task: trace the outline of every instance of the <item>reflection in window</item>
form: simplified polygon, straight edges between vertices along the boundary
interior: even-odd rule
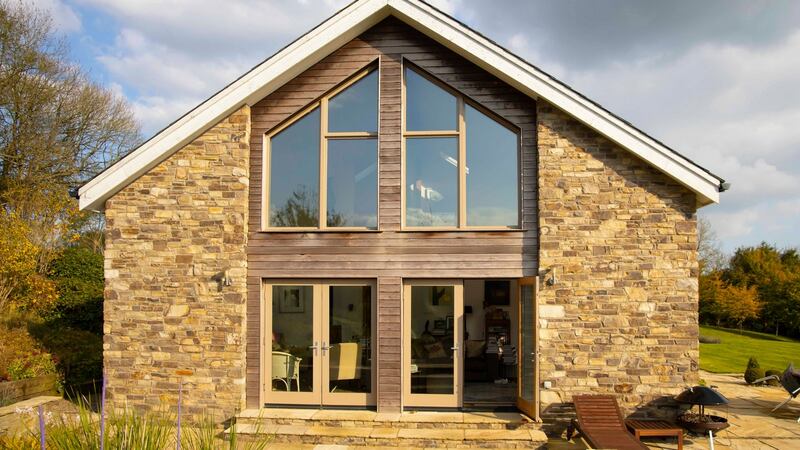
[[[406,142],[406,225],[411,226],[457,226],[458,190],[458,139],[454,138],[409,138]]]
[[[519,204],[518,133],[472,105],[470,100],[419,73],[412,65],[404,67],[406,107],[405,112],[405,163],[404,196],[406,204],[404,225],[410,227],[443,227],[448,228],[487,227],[515,228],[519,226]]]
[[[329,117],[328,126],[328,131],[333,132],[377,132],[378,120],[378,71],[373,71],[330,99],[328,106]]]
[[[270,159],[269,198],[269,227],[313,227],[319,224],[319,182],[320,112],[317,108],[271,138],[269,155]]]
[[[457,130],[457,98],[451,94],[430,81],[410,68],[406,67],[405,72],[406,96],[406,129],[410,131],[435,130]]]
[[[278,228],[315,228],[338,227],[377,228],[378,192],[377,161],[378,95],[378,71],[364,71],[334,94],[323,98],[313,105],[311,112],[292,120],[282,131],[266,136],[268,152],[267,195],[266,226]],[[325,210],[321,212],[321,205],[327,205]],[[328,161],[321,168],[320,161]],[[321,120],[324,115],[328,120]]]
[[[513,227],[518,225],[517,158],[517,134],[471,106],[465,105],[466,149],[466,209],[468,226],[502,226]]]
[[[327,202],[327,226],[332,227],[362,227],[375,228],[377,224],[377,139],[333,139],[328,141]]]

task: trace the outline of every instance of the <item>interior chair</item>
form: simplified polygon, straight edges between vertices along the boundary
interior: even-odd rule
[[[272,381],[279,380],[285,385],[287,391],[291,391],[291,382],[295,381],[298,392],[300,389],[300,379],[299,368],[301,359],[289,353],[284,352],[272,351],[272,369],[271,373]]]
[[[357,380],[361,378],[361,368],[359,362],[361,355],[361,347],[359,343],[353,342],[346,342],[333,345],[330,348],[330,362],[331,366],[330,379],[331,382],[347,381]],[[337,383],[330,392],[334,392],[338,387]]]

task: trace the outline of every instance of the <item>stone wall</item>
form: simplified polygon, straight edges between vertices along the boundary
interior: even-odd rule
[[[222,121],[115,195],[106,202],[107,237],[105,254],[104,361],[108,382],[108,396],[113,405],[152,409],[176,406],[179,381],[183,379],[183,412],[190,414],[231,415],[244,404],[245,354],[246,242],[247,236],[250,111],[246,105]],[[223,287],[219,280],[223,270],[227,270],[233,285]]]
[[[553,390],[542,389],[543,411],[547,404],[569,401],[572,394],[600,392],[617,394],[626,407],[643,406],[659,395],[673,395],[697,381],[698,357],[698,290],[697,281],[695,195],[668,177],[540,99],[537,103],[539,163],[540,270],[555,269],[556,283],[551,286],[546,283],[549,274],[543,277],[539,294],[540,314],[540,380],[553,382]]]

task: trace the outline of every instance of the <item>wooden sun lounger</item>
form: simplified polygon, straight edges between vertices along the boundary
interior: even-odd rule
[[[625,450],[648,450],[647,446],[638,441],[626,428],[621,411],[615,398],[609,395],[581,395],[573,397],[577,416],[570,424],[567,431],[567,440],[571,438],[576,429],[593,449],[594,448]]]

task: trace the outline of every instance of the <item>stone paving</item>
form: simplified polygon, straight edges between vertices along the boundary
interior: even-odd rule
[[[780,387],[754,387],[746,385],[741,376],[713,374],[701,371],[700,376],[710,386],[716,386],[720,392],[730,400],[730,405],[717,408],[707,407],[707,413],[727,418],[731,426],[718,434],[715,438],[715,450],[777,449],[784,450],[793,450],[800,449],[800,425],[797,421],[800,416],[800,398],[794,400],[774,413],[769,412],[777,405],[788,398],[788,394]],[[706,436],[695,436],[688,434],[684,436],[684,449],[689,450],[701,450],[709,449],[709,442]],[[548,449],[566,450],[587,448],[581,442],[567,442],[562,438],[551,438],[548,443]],[[676,439],[647,438],[644,442],[652,449],[666,449],[673,450],[677,448]]]

